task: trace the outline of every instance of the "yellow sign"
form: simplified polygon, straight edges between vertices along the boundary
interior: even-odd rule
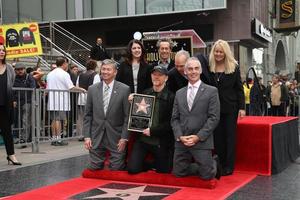
[[[7,58],[15,58],[33,56],[42,54],[42,47],[40,37],[38,24],[36,23],[25,23],[21,24],[17,24],[1,25],[0,28],[0,43],[4,44],[6,46],[7,52]]]

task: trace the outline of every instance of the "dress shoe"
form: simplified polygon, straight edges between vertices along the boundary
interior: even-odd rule
[[[222,176],[228,176],[233,174],[233,170],[226,169],[222,172]]]
[[[216,179],[220,180],[222,173],[222,169],[219,158],[217,155],[214,155],[213,158],[216,162],[216,166],[217,170],[215,177]]]
[[[23,165],[21,163],[17,161],[13,161],[9,156],[7,156],[8,166],[11,162],[13,165]]]

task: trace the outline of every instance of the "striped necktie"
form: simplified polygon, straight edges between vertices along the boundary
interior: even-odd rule
[[[103,101],[104,113],[106,114],[109,103],[109,89],[111,88],[107,85],[105,85],[104,88],[103,97]]]
[[[189,109],[190,110],[191,110],[195,96],[195,87],[194,86],[190,86],[189,88],[190,90],[187,100],[188,105]]]

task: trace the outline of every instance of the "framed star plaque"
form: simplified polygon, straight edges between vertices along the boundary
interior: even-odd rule
[[[133,131],[139,132],[143,132],[143,130],[151,126],[152,122],[154,108],[155,102],[155,96],[146,95],[140,94],[134,94],[130,109],[130,111],[128,123],[128,130]]]

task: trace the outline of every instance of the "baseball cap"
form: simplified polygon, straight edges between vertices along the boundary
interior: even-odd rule
[[[24,63],[20,62],[19,62],[15,64],[15,69],[23,69],[24,68],[25,70],[26,67]]]
[[[168,71],[165,67],[158,65],[159,66],[155,66],[152,70],[151,72],[154,73],[152,72],[157,71],[165,75],[168,75]]]

